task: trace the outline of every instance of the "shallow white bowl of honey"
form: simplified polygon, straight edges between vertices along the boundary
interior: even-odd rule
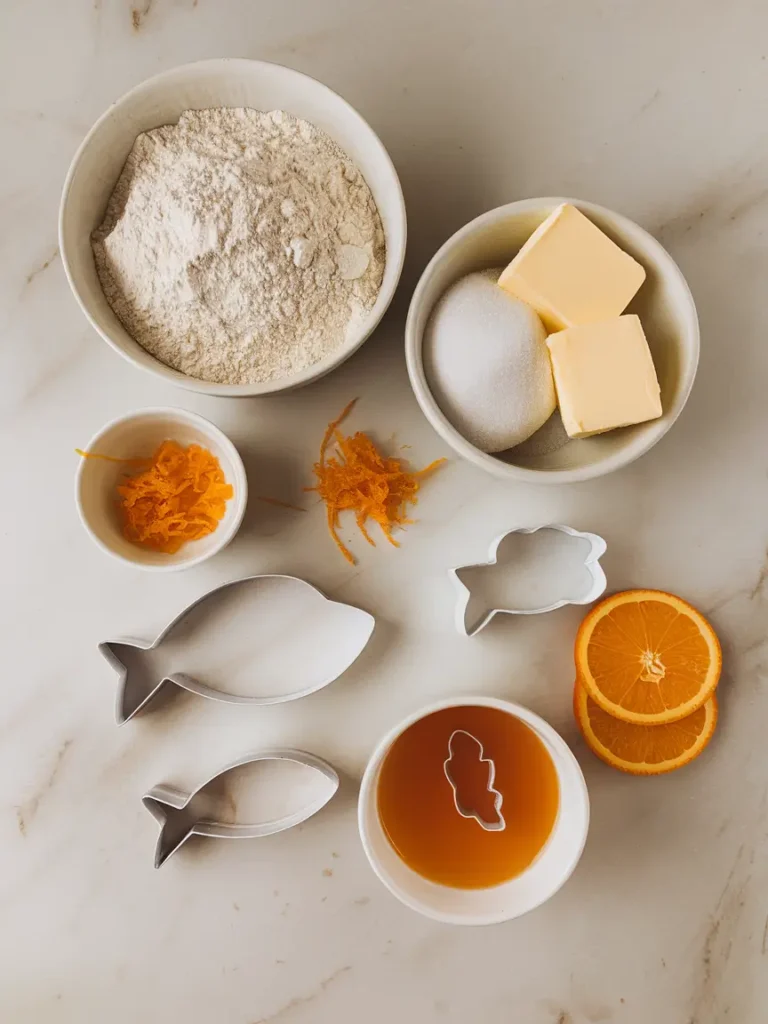
[[[358,821],[362,844],[374,871],[395,896],[412,909],[441,922],[468,925],[492,924],[516,918],[547,901],[568,880],[582,855],[589,824],[589,799],[584,779],[576,759],[560,735],[540,717],[520,705],[489,697],[471,697],[439,701],[411,715],[383,738],[369,762],[361,784]],[[484,757],[493,759],[496,771],[494,786],[503,796],[504,830],[486,830],[476,819],[461,816],[455,806],[451,785],[444,776],[443,762],[448,756],[448,739],[455,729],[466,730],[484,745]]]

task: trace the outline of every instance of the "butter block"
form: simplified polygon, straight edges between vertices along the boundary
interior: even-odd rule
[[[501,275],[498,284],[512,295],[532,306],[539,315],[548,331],[552,332],[620,316],[645,279],[645,269],[617,245],[573,205],[561,204],[535,231]]]
[[[550,353],[559,406],[565,429],[571,438],[580,438],[657,418],[662,414],[659,385],[650,351],[639,318],[634,315],[624,315],[606,321],[571,328],[551,334],[546,342]]]

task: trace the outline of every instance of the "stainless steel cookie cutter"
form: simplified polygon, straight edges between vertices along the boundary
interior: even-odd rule
[[[444,774],[452,789],[454,802],[457,811],[463,818],[474,819],[485,831],[503,831],[506,827],[506,822],[501,810],[503,803],[503,796],[495,787],[495,780],[496,768],[494,759],[484,757],[484,747],[480,740],[471,733],[462,729],[456,729],[451,733],[448,743],[448,757],[443,763]],[[452,763],[455,757],[454,742],[458,736],[464,736],[473,741],[477,748],[477,756],[479,761],[487,766],[488,771],[487,792],[494,796],[494,810],[497,816],[495,821],[488,821],[480,816],[477,810],[471,810],[463,804],[459,795],[456,781],[453,774]]]
[[[321,758],[303,751],[291,749],[273,749],[242,757],[208,779],[191,794],[163,785],[156,786],[144,796],[142,802],[161,826],[156,848],[154,865],[157,869],[193,835],[220,838],[257,838],[272,835],[302,823],[322,809],[338,791],[339,776],[332,766]],[[220,794],[214,795],[201,808],[200,800],[212,784],[225,777],[235,769],[251,763],[268,760],[290,761],[305,766],[308,770],[318,773],[325,784],[314,799],[298,809],[285,815],[258,823],[229,823],[215,819],[216,810],[226,805],[232,810],[235,801]]]
[[[143,709],[166,687],[175,686],[208,698],[235,704],[266,705],[295,700],[320,690],[338,678],[356,659],[365,647],[374,629],[375,621],[371,614],[353,606],[332,601],[304,579],[281,574],[268,574],[247,577],[227,583],[202,595],[177,616],[153,642],[136,639],[106,641],[99,644],[100,651],[119,676],[116,709],[118,725],[126,722]],[[188,654],[169,650],[174,644],[174,636],[188,617],[214,599],[237,601],[241,590],[266,585],[268,581],[285,581],[290,588],[296,587],[303,603],[299,616],[282,594],[265,604],[265,611],[274,616],[281,627],[269,639],[282,641],[280,661],[295,662],[305,677],[301,686],[267,696],[251,696],[232,693],[202,681],[187,671]],[[334,650],[331,656],[326,649],[326,667],[302,644],[300,635],[292,630],[294,626],[297,631],[304,630],[317,643]],[[334,617],[341,628],[337,636],[331,636],[322,621],[322,615]],[[170,663],[157,670],[153,665],[153,652],[170,654]],[[208,655],[209,648],[205,636],[197,637],[193,628],[198,647]],[[218,623],[211,640],[221,639],[227,624]],[[249,656],[249,662],[258,665],[259,650]]]
[[[606,577],[599,561],[607,548],[605,540],[595,533],[582,532],[565,525],[546,524],[541,526],[514,529],[501,534],[490,544],[488,561],[452,568],[449,572],[459,594],[456,609],[456,626],[459,632],[470,637],[480,632],[497,614],[524,615],[540,614],[553,611],[569,604],[584,605],[594,601],[603,594],[607,585]],[[514,534],[531,535],[547,530],[554,531],[578,541],[586,541],[587,551],[583,561],[586,577],[583,588],[578,594],[570,594],[540,607],[515,608],[511,607],[486,609],[476,620],[467,621],[471,593],[461,577],[463,571],[490,567],[497,564],[499,547],[506,538]]]

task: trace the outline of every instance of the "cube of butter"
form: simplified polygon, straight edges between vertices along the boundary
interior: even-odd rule
[[[540,316],[549,333],[574,326],[609,319],[622,313],[645,279],[645,269],[617,245],[573,205],[562,204],[538,227],[500,276],[498,284],[512,295],[532,306]]]
[[[662,414],[659,385],[650,351],[639,318],[635,315],[623,315],[618,318],[567,329],[550,335],[547,342],[550,353],[559,406],[565,429],[571,438],[580,438],[657,418]]]

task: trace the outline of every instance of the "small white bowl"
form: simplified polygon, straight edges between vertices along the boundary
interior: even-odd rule
[[[264,395],[290,390],[322,377],[351,356],[374,330],[393,298],[401,274],[406,246],[406,211],[399,179],[388,153],[370,126],[345,100],[322,83],[287,67],[256,60],[223,58],[182,65],[142,82],[111,106],[93,126],[76,153],[64,184],[59,217],[59,242],[62,261],[71,289],[90,323],[108,344],[135,365],[187,389],[213,395],[234,397]],[[139,345],[124,328],[105,299],[97,274],[91,247],[91,233],[100,223],[110,196],[137,134],[176,121],[186,108],[244,107],[264,110],[281,109],[310,121],[334,139],[356,163],[371,189],[382,220],[386,241],[386,265],[378,298],[365,323],[331,355],[293,376],[257,384],[227,385],[194,379],[163,364]]]
[[[446,923],[464,925],[482,925],[498,923],[518,917],[542,904],[557,892],[572,874],[583,852],[589,826],[589,798],[582,772],[572,752],[557,732],[536,714],[517,704],[490,697],[469,696],[463,699],[454,698],[433,703],[410,716],[387,734],[377,747],[368,764],[361,783],[358,808],[358,824],[364,850],[375,872],[387,888],[407,906],[430,918]],[[544,744],[556,768],[560,790],[560,805],[552,833],[535,861],[520,875],[501,885],[483,889],[457,889],[433,883],[415,872],[401,860],[384,833],[377,810],[377,789],[382,764],[394,741],[413,723],[443,708],[478,705],[494,708],[513,715],[530,727]]]
[[[219,428],[199,415],[177,408],[148,408],[116,419],[105,425],[89,442],[86,451],[122,458],[149,457],[164,440],[171,439],[182,445],[200,444],[217,457],[227,481],[233,486],[234,495],[227,503],[225,515],[214,532],[199,540],[186,543],[174,555],[155,552],[132,543],[123,536],[118,512],[116,488],[127,466],[97,458],[82,458],[77,472],[75,494],[78,511],[84,527],[99,547],[116,558],[139,568],[159,572],[179,570],[199,564],[219,552],[233,539],[241,524],[247,502],[247,478],[241,458],[234,445]]]
[[[681,413],[693,384],[699,358],[699,325],[693,297],[681,271],[661,244],[636,223],[599,205],[572,199],[539,198],[510,203],[483,214],[455,233],[436,253],[423,273],[412,298],[406,325],[406,355],[409,375],[416,398],[432,426],[456,453],[501,478],[532,483],[566,483],[591,479],[624,467],[648,451],[670,428]],[[525,455],[515,449],[493,455],[482,452],[462,436],[444,416],[430,390],[422,359],[422,339],[431,313],[439,298],[453,282],[472,271],[507,264],[542,221],[563,201],[576,206],[621,247],[644,266],[648,277],[627,310],[639,314],[651,349],[661,388],[663,414],[660,419],[585,439],[574,440],[547,454]]]

